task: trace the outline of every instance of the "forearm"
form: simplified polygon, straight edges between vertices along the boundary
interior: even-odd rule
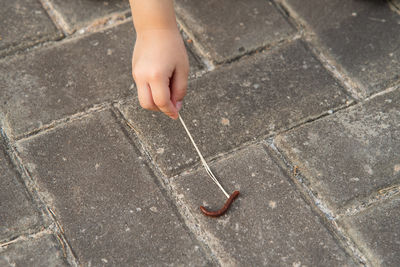
[[[137,34],[140,34],[146,31],[151,30],[177,30],[177,26],[176,21],[173,4],[173,0],[130,0],[130,2],[134,24]]]

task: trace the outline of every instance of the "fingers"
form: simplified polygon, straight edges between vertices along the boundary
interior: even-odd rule
[[[177,67],[175,71],[171,80],[170,87],[171,85],[171,99],[176,108],[179,110],[182,104],[183,103],[181,103],[186,94],[187,90],[188,76],[188,69],[189,69],[188,65],[185,66]]]
[[[171,98],[171,94],[169,86],[170,85],[166,82],[162,82],[159,80],[153,80],[153,82],[150,82],[151,92],[152,92],[153,100],[158,109],[160,110],[168,116],[174,119],[178,119],[178,111],[174,104],[172,103]]]
[[[142,108],[149,110],[158,111],[160,111],[154,102],[151,91],[149,86],[146,82],[142,82],[141,84],[137,83],[138,90],[137,88],[139,102]]]

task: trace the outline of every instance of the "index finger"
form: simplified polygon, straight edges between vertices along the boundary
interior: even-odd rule
[[[154,102],[157,107],[165,114],[173,119],[177,119],[178,117],[178,112],[174,104],[172,103],[171,98],[171,94],[169,86],[167,83],[157,82],[159,81],[155,81],[150,83],[150,86]]]

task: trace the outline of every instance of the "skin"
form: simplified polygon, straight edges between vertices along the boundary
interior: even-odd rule
[[[138,98],[141,106],[147,110],[161,111],[173,119],[177,119],[179,110],[181,108],[183,99],[186,94],[189,69],[189,65],[187,53],[181,36],[177,26],[172,0],[130,0],[134,24],[137,36],[132,59],[132,74],[136,84],[138,92]]]

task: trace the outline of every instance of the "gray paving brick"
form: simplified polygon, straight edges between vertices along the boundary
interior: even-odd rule
[[[361,199],[380,189],[400,182],[400,160],[398,156],[400,152],[400,113],[398,106],[400,99],[400,90],[392,92],[375,98],[371,100],[339,112],[333,115],[296,129],[277,137],[276,141],[277,145],[294,164],[299,166],[299,170],[310,180],[311,186],[326,203],[333,209],[341,208],[354,199]]]
[[[318,38],[338,63],[342,65],[345,70],[351,77],[356,79],[365,87],[365,91],[358,92],[363,96],[368,95],[386,88],[393,82],[400,79],[400,51],[399,47],[400,39],[400,18],[399,14],[391,10],[385,1],[359,1],[353,0],[344,2],[339,0],[313,0],[305,2],[298,0],[284,0],[316,33]]]
[[[250,0],[245,2],[238,0],[211,1],[181,0],[176,0],[175,4],[178,16],[205,49],[211,59],[217,62],[220,62],[234,58],[247,52],[279,41],[286,38],[294,31],[284,18],[270,2],[261,0]]]
[[[320,222],[320,220],[292,187],[285,176],[279,168],[261,147],[253,145],[226,158],[210,166],[228,192],[240,189],[241,195],[232,205],[228,213],[217,219],[204,216],[200,211],[199,206],[204,205],[218,210],[227,199],[220,190],[211,180],[203,169],[192,173],[172,178],[171,183],[181,201],[188,207],[204,230],[210,233],[239,266],[348,266],[353,264],[349,257],[343,252],[331,235]]]
[[[92,35],[85,38],[74,39],[66,43],[37,51],[33,53],[19,56],[12,59],[0,62],[0,109],[6,120],[11,134],[18,135],[35,129],[54,120],[59,119],[83,110],[96,104],[127,96],[134,93],[130,88],[133,83],[131,72],[131,55],[134,42],[134,34],[130,22],[116,28]]]
[[[0,241],[14,238],[21,234],[30,232],[40,227],[41,221],[39,213],[36,207],[34,207],[33,203],[24,186],[19,180],[17,172],[11,163],[9,158],[5,153],[3,145],[3,141],[0,136]]]
[[[395,267],[400,265],[400,256],[399,252],[400,240],[400,198],[398,197],[381,204],[377,205],[362,212],[353,217],[347,217],[342,222],[345,226],[355,242],[363,249],[365,254],[368,255],[372,262],[377,266],[391,266]]]
[[[65,235],[82,264],[97,266],[107,264],[118,266],[156,265],[160,264],[171,265],[202,265],[206,263],[202,250],[191,238],[169,203],[163,196],[155,182],[145,160],[126,136],[110,111],[105,110],[73,122],[65,126],[26,140],[19,141],[17,145],[24,163],[28,166],[36,166],[28,169],[37,182],[40,192],[45,192],[46,199],[54,209],[56,216],[65,231]]]
[[[219,153],[228,151],[256,138],[277,132],[290,127],[329,110],[343,105],[347,99],[336,82],[303,46],[301,42],[296,42],[272,53],[261,53],[207,74],[200,78],[189,83],[189,90],[182,112],[183,117],[201,151],[207,156],[214,156]],[[195,151],[179,121],[173,121],[161,114],[142,110],[136,100],[120,107],[124,115],[131,123],[161,169],[168,175],[175,174],[184,167],[192,164],[198,159]]]
[[[53,24],[46,12],[38,1],[22,0],[16,0],[14,1],[4,1],[0,10],[0,57],[13,52],[16,50],[25,48],[33,45],[39,42],[47,40],[54,40],[62,37],[62,35]]]
[[[41,0],[44,2],[48,2],[51,7],[60,15],[67,25],[69,33],[71,33],[76,30],[87,26],[97,20],[110,15],[114,13],[125,13],[129,12],[129,0],[105,0],[99,1],[77,0],[72,1],[54,0]]]
[[[132,95],[136,95],[136,89],[132,89],[133,81],[131,74],[131,58],[135,37],[131,21],[114,28],[82,38],[76,39],[29,54],[20,56],[0,62],[0,118],[3,113],[10,136],[18,136],[24,133],[32,131],[50,122],[84,110],[97,104],[120,99]],[[191,56],[192,73],[200,68],[197,61]]]
[[[55,236],[47,234],[44,234],[34,239],[32,238],[22,240],[11,244],[6,247],[0,247],[0,266],[8,267],[9,266],[33,266],[37,267],[41,266],[45,267],[52,266],[70,266],[67,263],[62,251],[62,247]]]

